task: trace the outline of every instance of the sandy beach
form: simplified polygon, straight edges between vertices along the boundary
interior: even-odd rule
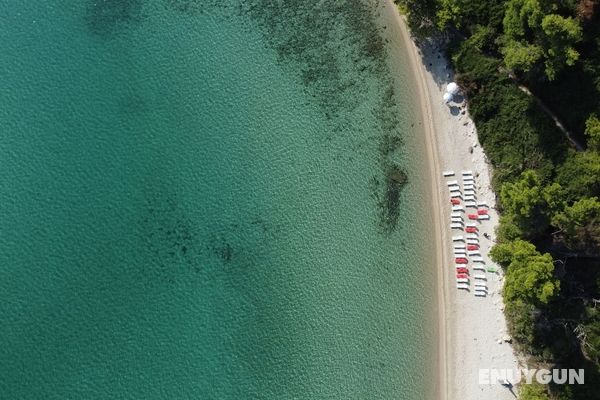
[[[479,369],[500,369],[517,368],[517,359],[510,344],[505,341],[507,332],[503,310],[501,269],[497,274],[486,272],[488,287],[488,297],[475,297],[472,288],[470,292],[456,289],[452,235],[465,235],[464,231],[450,230],[450,218],[451,208],[446,179],[458,180],[461,184],[461,170],[472,170],[474,175],[477,201],[485,201],[489,206],[490,221],[479,222],[480,251],[486,266],[493,266],[488,253],[493,244],[498,217],[495,207],[495,197],[490,184],[491,172],[484,153],[478,141],[476,129],[461,98],[455,99],[461,103],[445,104],[442,99],[447,84],[453,80],[453,74],[444,55],[434,43],[420,43],[418,47],[411,37],[405,22],[392,0],[385,0],[382,9],[383,18],[391,38],[390,46],[399,46],[407,49],[423,116],[423,126],[431,177],[431,188],[436,240],[435,255],[438,270],[439,350],[439,383],[438,398],[451,400],[504,399],[514,399],[516,394],[501,385],[479,385]],[[453,170],[457,174],[451,178],[443,178],[442,170]],[[476,210],[467,208],[465,214]]]

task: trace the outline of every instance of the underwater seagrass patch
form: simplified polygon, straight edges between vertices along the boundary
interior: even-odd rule
[[[89,0],[86,9],[85,17],[87,26],[90,32],[104,38],[111,36],[124,26],[140,19],[143,4],[143,0]]]

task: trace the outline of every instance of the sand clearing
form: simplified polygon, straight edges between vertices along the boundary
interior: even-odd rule
[[[462,170],[471,170],[474,177],[474,191],[478,202],[485,201],[489,207],[490,220],[478,222],[480,251],[486,266],[493,265],[487,254],[493,244],[494,230],[498,221],[498,215],[495,209],[495,196],[490,187],[491,171],[477,137],[476,129],[463,104],[452,103],[450,107],[441,100],[448,82],[452,81],[453,75],[444,56],[434,44],[424,44],[418,48],[411,39],[404,20],[391,0],[386,0],[382,11],[389,14],[386,19],[397,23],[398,43],[392,41],[391,45],[406,47],[420,96],[431,176],[435,224],[437,262],[439,290],[440,378],[439,398],[452,400],[515,399],[514,395],[502,385],[478,385],[479,369],[493,368],[498,369],[517,368],[517,359],[510,345],[502,340],[506,333],[506,323],[503,313],[502,290],[502,276],[499,268],[499,274],[487,273],[488,293],[486,297],[475,297],[473,278],[469,291],[457,290],[452,247],[452,235],[468,235],[462,231],[450,229],[451,211],[447,180],[457,180],[464,192]],[[466,208],[464,215],[465,223],[469,222],[467,214],[476,212],[477,208]],[[442,172],[449,170],[455,171],[455,177],[443,177]],[[483,272],[471,269],[471,275]],[[491,240],[485,238],[484,233],[490,235]]]

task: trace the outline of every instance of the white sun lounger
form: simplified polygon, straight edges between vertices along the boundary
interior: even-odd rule
[[[479,235],[476,233],[469,233],[466,235],[467,239],[471,238],[472,239],[479,239]]]
[[[478,220],[490,220],[490,216],[486,214],[482,214],[484,215],[478,215]]]
[[[451,224],[461,224],[462,227],[463,223],[462,219],[454,217],[451,220]]]
[[[454,256],[457,257],[466,257],[466,251],[464,250],[458,249],[454,249]]]
[[[453,198],[458,197],[462,197],[462,195],[461,191],[450,191],[450,197]]]
[[[466,196],[475,196],[475,194],[476,194],[474,190],[465,190],[464,193]]]
[[[466,223],[466,226],[471,227],[477,227],[478,225],[477,223],[473,222],[470,222]]]
[[[456,229],[463,230],[463,225],[459,223],[452,223],[451,225],[451,229]]]
[[[485,274],[478,273],[473,275],[473,277],[476,279],[483,280],[487,280],[487,278]]]
[[[463,213],[459,212],[452,212],[451,215],[451,217],[462,217],[463,215]]]
[[[465,201],[474,201],[476,200],[475,196],[471,195],[466,195],[464,198]]]
[[[480,201],[476,204],[480,207],[489,207],[486,201]]]
[[[479,241],[475,239],[467,239],[466,243],[468,244],[479,245]]]
[[[457,289],[469,290],[469,285],[466,283],[457,283]]]
[[[452,207],[452,211],[464,211],[464,207],[461,205],[453,205]]]
[[[474,184],[465,184],[463,187],[463,189],[468,190],[474,190],[476,189]]]
[[[473,175],[473,171],[471,170],[463,170],[462,173],[463,176],[470,175],[472,176]]]
[[[465,278],[456,278],[456,282],[459,283],[464,283],[468,284],[469,283],[469,279]]]
[[[447,171],[443,171],[442,173],[444,177],[454,176],[455,174],[453,170],[445,170]]]
[[[447,185],[450,186],[458,185],[460,183],[456,180],[451,180],[453,181],[447,181]]]
[[[453,248],[456,249],[465,249],[466,247],[466,245],[464,244],[454,244]]]
[[[475,202],[476,201],[467,201],[466,203],[465,201],[465,206],[471,208],[477,208],[477,206]]]
[[[460,191],[460,186],[456,185],[447,186],[449,187],[447,188],[451,191]]]
[[[474,251],[469,251],[466,253],[470,256],[481,256],[481,254],[479,250],[472,250]]]
[[[485,265],[473,265],[473,270],[479,270],[485,272],[485,268],[486,269]]]
[[[485,297],[487,296],[487,292],[483,291],[476,290],[474,293],[475,296],[480,297]]]
[[[461,235],[455,235],[457,236],[453,236],[452,239],[454,242],[463,241],[464,243],[464,237]]]
[[[483,263],[484,261],[484,259],[480,256],[474,256],[470,259],[472,259],[472,262],[478,262]]]
[[[478,283],[476,281],[474,285],[476,290],[481,291],[487,291],[487,285],[484,283]]]

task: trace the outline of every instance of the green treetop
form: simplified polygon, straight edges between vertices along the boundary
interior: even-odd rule
[[[519,299],[532,303],[540,303],[545,304],[559,292],[559,281],[553,278],[554,268],[552,257],[547,253],[543,255],[537,251],[534,245],[526,241],[520,240],[494,246],[490,255],[495,262],[507,267],[504,295],[505,300],[512,301]]]
[[[579,58],[579,54],[574,45],[582,40],[582,29],[577,20],[571,17],[564,17],[555,13],[557,6],[551,2],[536,0],[509,0],[506,4],[506,9],[503,22],[504,30],[504,37],[499,40],[505,64],[509,68],[527,72],[538,66],[543,62],[545,72],[548,79],[553,80],[560,71],[566,66],[572,66]]]
[[[545,204],[542,187],[539,176],[532,170],[524,171],[519,180],[514,183],[505,183],[502,187],[500,193],[500,198],[502,207],[505,213],[520,230],[524,236],[529,236],[542,231],[547,228],[547,220],[544,213],[544,206]]]
[[[567,241],[574,249],[584,249],[588,251],[593,252],[600,248],[600,203],[596,197],[584,198],[565,208],[564,211],[557,214],[552,218],[552,224],[562,230],[566,236]]]
[[[587,139],[588,149],[594,151],[600,152],[600,119],[593,113],[586,121],[586,128],[585,132]]]

